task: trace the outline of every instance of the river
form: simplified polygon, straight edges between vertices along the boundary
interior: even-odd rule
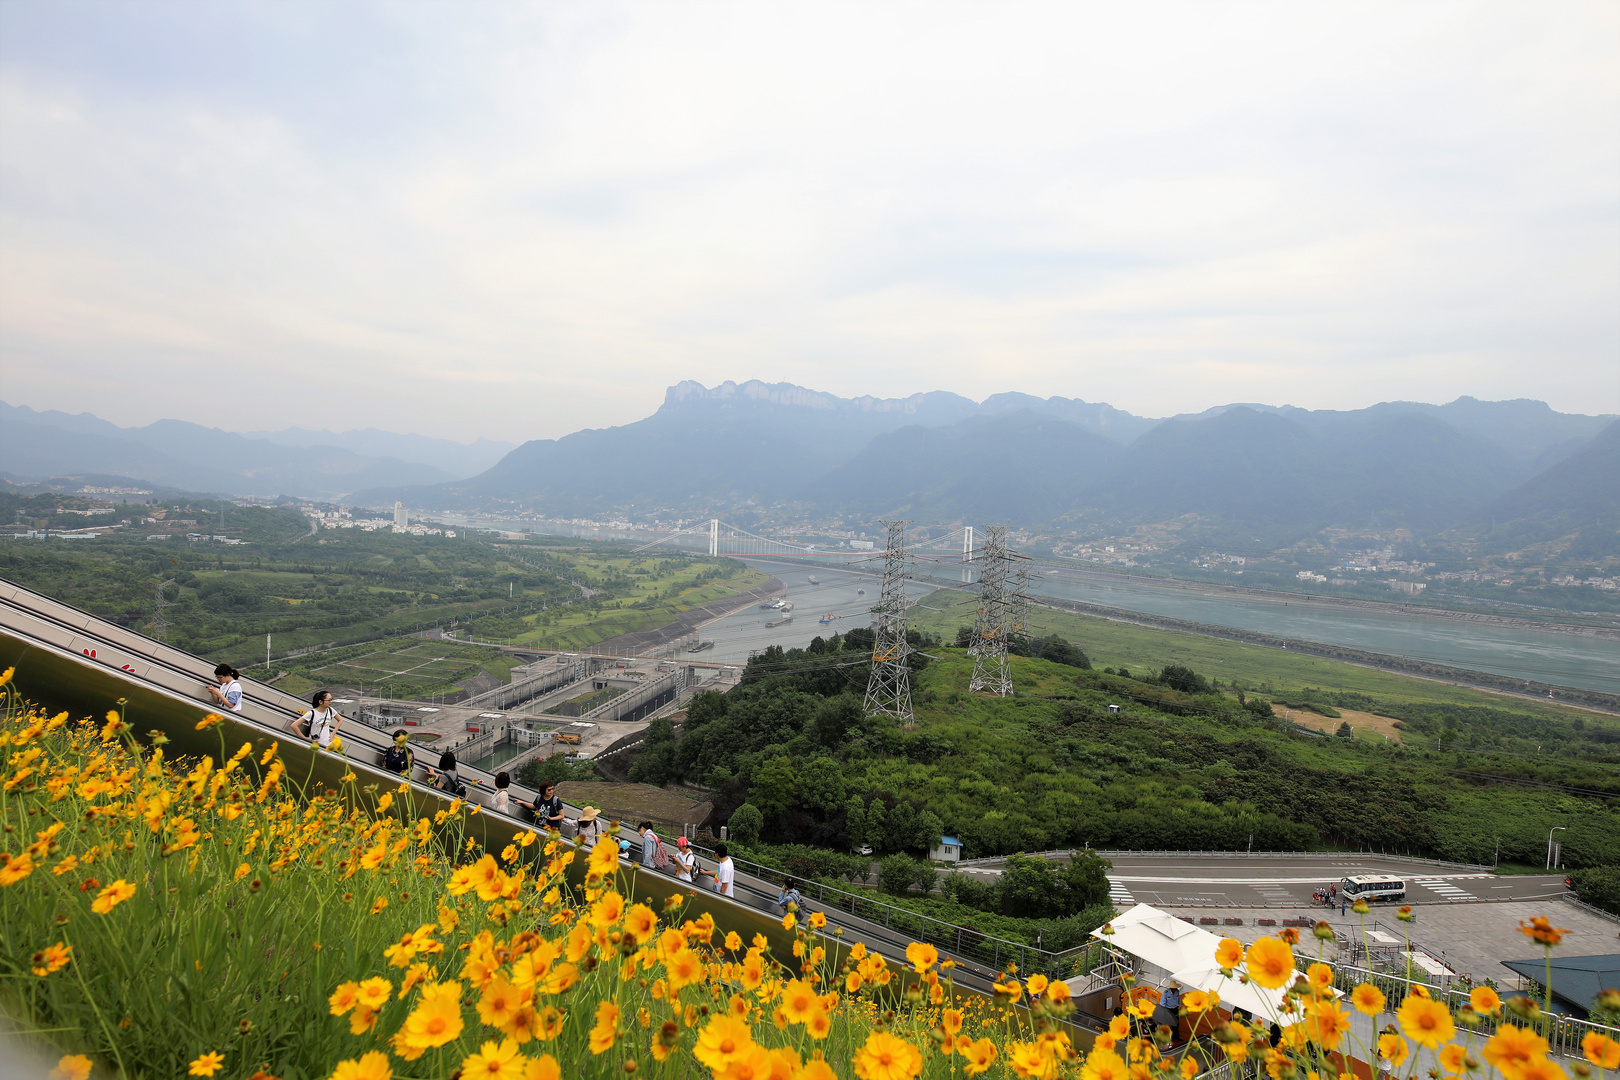
[[[1224,592],[1201,585],[1132,581],[1045,568],[1030,578],[1031,593],[1136,612],[1347,647],[1552,684],[1620,693],[1620,642],[1614,638],[1544,630],[1531,623],[1484,623],[1411,612],[1315,603],[1297,598]],[[716,643],[712,651],[698,656],[744,661],[752,651],[770,646],[803,647],[813,638],[868,624],[867,614],[878,593],[878,560],[858,559],[859,574],[846,556],[822,568],[752,557],[745,561],[782,579],[795,606],[792,623],[768,630],[763,623],[780,615],[750,609],[709,625],[700,636]],[[648,534],[548,525],[544,529],[555,534],[637,541]],[[913,581],[906,588],[913,601],[936,587]],[[940,564],[935,576],[966,574],[949,562]],[[831,612],[835,622],[823,626],[818,619]],[[515,527],[537,528],[531,521]],[[822,584],[809,584],[812,575]]]

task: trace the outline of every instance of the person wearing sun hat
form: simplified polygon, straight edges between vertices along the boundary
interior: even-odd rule
[[[593,845],[607,831],[605,823],[600,820],[600,809],[587,805],[582,810],[577,822],[576,841],[587,846]]]
[[[693,875],[696,864],[696,856],[690,849],[689,842],[685,836],[676,838],[676,850],[674,855],[676,866],[676,874],[679,880],[689,882],[694,880]]]

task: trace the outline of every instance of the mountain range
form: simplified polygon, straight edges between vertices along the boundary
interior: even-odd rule
[[[482,472],[512,449],[511,445],[480,440],[469,446],[442,439],[365,430],[339,434],[292,429],[241,435],[178,420],[164,420],[139,428],[122,428],[92,415],[36,410],[0,402],[0,469],[15,479],[32,480],[78,475],[125,479],[197,492],[270,497],[281,495],[335,499],[361,488],[383,485],[429,485]]]
[[[1327,528],[1406,530],[1425,536],[1458,529],[1496,538],[1619,526],[1620,424],[1615,417],[1558,413],[1540,401],[1389,402],[1349,412],[1239,403],[1157,420],[1079,399],[1003,393],[980,402],[942,391],[897,398],[845,398],[784,383],[729,382],[710,388],[687,380],[670,388],[656,413],[629,424],[505,447],[482,441],[472,446],[376,431],[230,434],[172,420],[126,430],[93,418],[0,406],[0,468],[20,476],[89,471],[238,494],[343,495],[353,505],[390,505],[396,498],[420,510],[529,511],[557,517],[772,512],[777,516],[912,519],[1083,528],[1179,521],[1212,537],[1242,537],[1245,546],[1284,544]],[[45,439],[48,431],[72,431],[72,440]]]

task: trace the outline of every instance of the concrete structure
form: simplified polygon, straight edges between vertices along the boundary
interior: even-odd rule
[[[394,507],[394,513],[393,526],[396,531],[402,531],[406,529],[408,525],[408,517],[402,501],[396,500]]]

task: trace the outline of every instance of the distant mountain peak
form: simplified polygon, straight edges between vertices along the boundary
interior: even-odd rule
[[[730,379],[710,389],[695,380],[685,380],[666,390],[665,407],[674,407],[698,401],[744,401],[814,409],[876,413],[915,414],[927,404],[938,399],[956,400],[969,407],[974,404],[969,400],[947,392],[916,393],[904,398],[880,398],[868,395],[850,399],[784,382],[768,383],[755,379],[739,384]]]

